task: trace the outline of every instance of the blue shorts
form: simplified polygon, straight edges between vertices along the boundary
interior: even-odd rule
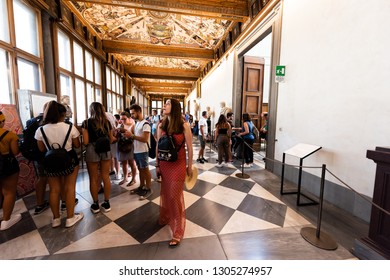
[[[134,153],[134,158],[136,162],[136,164],[139,169],[143,169],[148,168],[149,155],[148,152],[145,152],[141,153]]]

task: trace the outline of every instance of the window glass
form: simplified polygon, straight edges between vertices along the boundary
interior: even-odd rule
[[[85,52],[85,56],[86,74],[86,79],[93,81],[93,58],[90,52],[86,51]]]
[[[73,43],[74,51],[74,66],[75,74],[84,77],[84,65],[83,60],[84,62],[83,54],[83,50],[81,46],[75,42]]]
[[[34,9],[28,6],[19,0],[14,0],[14,14],[15,24],[16,42],[16,46],[21,49],[25,51],[34,55],[39,56],[38,37],[38,28],[37,15]]]
[[[106,69],[106,86],[108,90],[111,90],[111,72],[109,68],[107,66]]]
[[[123,78],[120,78],[119,81],[119,87],[118,91],[120,95],[123,95],[124,91],[123,93]]]
[[[7,4],[7,0],[0,0],[0,40],[4,41],[8,43],[10,42],[9,28],[8,21]],[[1,84],[0,86],[1,88]]]
[[[115,75],[116,75],[114,71],[111,71],[111,75],[112,89],[113,92],[116,92],[116,79]]]
[[[21,89],[27,89],[31,90],[40,91],[39,72],[38,65],[34,63],[18,57],[17,62],[18,71],[19,87]]]
[[[163,107],[162,101],[157,101],[157,107],[158,109],[162,109]]]
[[[101,90],[100,88],[96,88],[95,91],[96,98],[96,102],[102,103],[103,105],[101,95]]]
[[[87,107],[93,102],[95,101],[94,95],[93,86],[91,83],[87,83],[87,89],[86,87],[87,93]]]
[[[59,59],[59,63],[60,67],[65,69],[69,71],[71,71],[71,57],[70,44],[70,40],[68,36],[64,33],[60,31],[58,33],[58,45]]]
[[[106,110],[111,113],[113,113],[111,98],[111,93],[109,92],[107,92],[107,106]]]
[[[119,96],[119,100],[118,111],[119,109],[118,113],[122,112],[123,110],[123,97],[121,96]]]
[[[85,85],[83,81],[78,79],[76,79],[76,93],[77,113],[77,123],[80,124],[87,118],[86,108],[85,99]]]
[[[12,95],[11,81],[10,72],[11,74],[10,68],[8,52],[2,49],[0,49],[0,104],[11,104],[11,93]]]
[[[101,85],[101,65],[99,59],[95,58],[94,61],[95,80],[95,83]]]

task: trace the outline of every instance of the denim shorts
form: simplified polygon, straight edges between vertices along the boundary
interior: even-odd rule
[[[206,142],[202,135],[199,135],[198,137],[199,139],[201,148],[204,149],[206,145]]]
[[[134,158],[136,162],[136,164],[139,169],[143,169],[148,168],[149,155],[148,152],[145,152],[141,153],[134,153]]]

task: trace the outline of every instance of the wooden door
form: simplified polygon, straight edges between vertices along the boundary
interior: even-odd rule
[[[264,65],[265,61],[264,58],[258,57],[248,56],[244,56],[243,88],[242,113],[249,113],[255,126],[259,129],[261,128],[261,115],[262,107],[263,89],[264,69]]]

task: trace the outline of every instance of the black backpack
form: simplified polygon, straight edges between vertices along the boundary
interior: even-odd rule
[[[23,138],[20,142],[20,147],[19,147],[22,154],[25,158],[31,161],[39,161],[43,159],[44,155],[44,153],[40,151],[37,144],[37,140],[35,138],[35,134],[36,130],[41,126],[42,117],[38,117],[30,120],[30,123],[28,123],[26,128],[23,131]]]
[[[96,153],[100,154],[101,153],[106,153],[110,151],[111,150],[110,141],[109,137],[105,134],[99,132],[98,137],[94,144],[94,148]]]
[[[52,177],[63,176],[71,174],[74,170],[74,166],[72,157],[65,148],[67,142],[72,128],[72,124],[70,124],[63,144],[61,147],[58,143],[54,143],[50,146],[46,135],[42,126],[40,129],[45,143],[48,148],[43,159],[43,164],[45,172],[47,176]]]
[[[98,138],[95,143],[95,152],[99,154],[100,153],[105,153],[111,151],[110,140],[108,136],[102,136]]]
[[[171,135],[165,134],[161,136],[158,142],[158,159],[163,161],[174,162],[177,160],[178,156],[178,152],[183,144],[184,142],[176,149],[176,147],[174,139]]]
[[[148,142],[148,147],[149,151],[148,152],[148,156],[153,159],[156,158],[156,141],[153,134],[150,131],[150,146]],[[147,122],[145,122],[144,125],[151,125]]]
[[[5,164],[5,158],[0,152],[0,174],[3,174],[3,168]],[[1,141],[9,132],[8,130],[4,132],[0,137],[0,143]]]

